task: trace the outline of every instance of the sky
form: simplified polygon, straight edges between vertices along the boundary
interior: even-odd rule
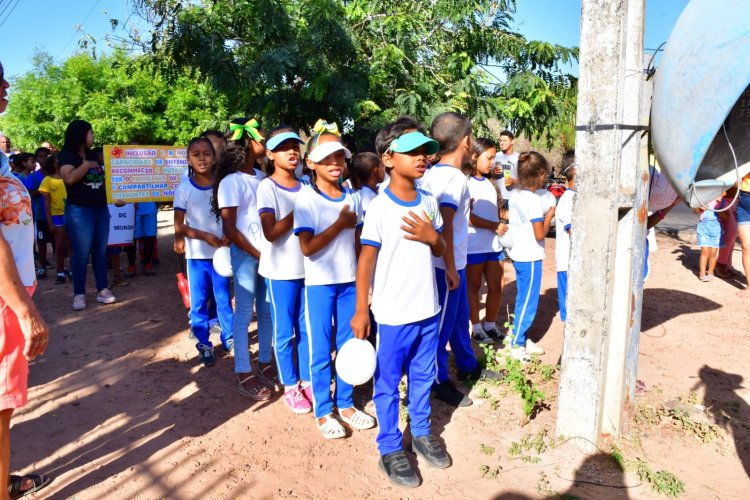
[[[36,50],[48,51],[56,60],[62,60],[79,50],[78,43],[82,36],[78,26],[87,34],[98,40],[101,49],[105,49],[104,37],[112,32],[109,19],[114,18],[124,21],[131,15],[129,0],[0,0],[0,58],[7,74],[12,76],[28,72],[32,67],[32,58]],[[515,27],[529,39],[541,40],[568,46],[577,46],[579,39],[580,17],[580,0],[517,0],[517,11],[515,17]],[[646,20],[645,47],[654,49],[667,39],[672,28],[688,0],[646,0],[647,9]],[[124,35],[124,30],[118,29],[115,34]]]

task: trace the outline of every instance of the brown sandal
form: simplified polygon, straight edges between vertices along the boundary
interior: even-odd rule
[[[238,378],[239,387],[238,388],[240,393],[252,400],[257,401],[265,401],[271,399],[272,395],[270,389],[261,383],[253,373],[252,373],[243,379]]]
[[[270,388],[274,388],[279,385],[277,371],[274,363],[259,363],[259,374],[258,376],[261,382],[267,384]]]

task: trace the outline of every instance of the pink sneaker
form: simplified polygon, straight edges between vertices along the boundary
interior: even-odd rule
[[[284,397],[285,402],[294,413],[301,414],[309,413],[312,411],[312,407],[310,403],[299,388],[296,387],[285,392]]]
[[[312,404],[314,402],[313,397],[312,385],[309,385],[308,386],[301,389],[301,391],[304,396],[307,400],[309,402]]]

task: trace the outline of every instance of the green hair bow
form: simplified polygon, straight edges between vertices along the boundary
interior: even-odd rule
[[[255,118],[249,120],[244,124],[230,123],[229,129],[232,134],[230,140],[235,141],[240,140],[246,131],[256,142],[261,142],[265,139],[260,133],[258,129],[261,126]]]
[[[315,124],[311,132],[315,135],[319,135],[323,133],[330,133],[337,136],[341,136],[337,125],[335,122],[330,123],[320,118]]]

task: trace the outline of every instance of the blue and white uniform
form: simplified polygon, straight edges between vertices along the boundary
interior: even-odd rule
[[[572,208],[576,193],[573,189],[567,189],[560,198],[555,212],[556,226],[556,243],[555,252],[557,273],[558,297],[561,319],[562,321],[566,321],[567,314],[566,303],[567,293],[568,271],[570,248],[570,231],[572,220]]]
[[[214,270],[212,260],[216,249],[203,240],[185,237],[185,245],[191,305],[190,320],[192,330],[199,343],[211,347],[209,336],[209,322],[210,316],[209,305],[212,291],[216,305],[216,309],[221,327],[221,341],[225,347],[229,346],[233,336],[233,315],[231,303],[230,279],[220,275]],[[175,193],[173,210],[185,212],[185,224],[192,228],[213,234],[223,239],[222,225],[211,212],[212,186],[200,187],[192,178],[187,182],[180,184]]]
[[[467,265],[482,264],[489,261],[501,261],[503,257],[502,253],[503,249],[496,232],[489,229],[475,227],[470,225],[468,229],[468,236]],[[467,186],[472,203],[471,213],[485,220],[493,222],[499,222],[498,201],[498,192],[492,181],[483,176],[479,177],[469,176]]]
[[[270,307],[265,280],[258,272],[259,260],[232,243],[231,248],[231,257],[234,281],[235,307],[233,328],[235,344],[234,356],[236,373],[248,373],[252,371],[248,345],[248,329],[253,316],[253,305],[257,313],[258,327],[259,361],[263,363],[270,363],[272,359],[272,325]],[[219,209],[237,207],[236,227],[245,236],[252,246],[261,251],[264,245],[264,238],[257,208],[257,192],[260,181],[266,176],[256,168],[253,175],[241,172],[235,172],[222,179],[218,188],[217,199]]]
[[[437,356],[438,370],[436,379],[438,383],[449,380],[447,344],[450,344],[455,360],[456,367],[463,372],[473,372],[478,364],[471,345],[469,329],[469,312],[466,275],[465,269],[467,262],[470,199],[465,175],[457,168],[444,164],[436,164],[425,174],[423,186],[437,199],[440,208],[446,207],[455,211],[452,226],[454,259],[460,282],[459,287],[454,290],[449,290],[445,269],[445,262],[443,258],[433,257],[433,263],[436,268],[436,278],[441,308],[440,336]]]
[[[288,388],[296,385],[298,381],[310,381],[308,337],[305,323],[304,296],[304,270],[303,255],[297,238],[291,229],[273,242],[263,239],[259,267],[259,272],[267,281],[273,327],[273,344],[281,383]],[[309,189],[300,182],[292,189],[280,185],[271,178],[267,178],[260,182],[257,192],[257,206],[259,215],[268,212],[275,214],[276,220],[281,220],[294,210],[295,201],[302,191]]]
[[[316,419],[332,414],[334,403],[331,393],[331,355],[332,347],[337,350],[354,336],[350,324],[356,308],[356,290],[355,283],[356,273],[355,228],[348,228],[343,230],[325,247],[310,257],[304,257],[306,327],[309,338],[310,369],[313,395],[313,408]],[[307,232],[317,235],[334,225],[345,205],[357,214],[357,227],[361,227],[363,213],[359,193],[344,187],[341,196],[334,199],[310,187],[302,191],[295,200],[294,231],[296,235]],[[335,404],[340,411],[354,406],[352,396],[353,388],[336,375]],[[335,346],[332,346],[333,335],[332,324],[335,325]]]
[[[379,249],[372,285],[372,310],[379,325],[377,344],[377,366],[375,374],[373,399],[379,424],[377,443],[382,456],[402,449],[402,435],[399,429],[399,384],[404,371],[408,376],[410,429],[413,437],[430,435],[430,390],[435,379],[440,307],[431,251],[429,245],[404,238],[402,217],[407,216],[410,211],[421,215],[423,210],[431,219],[433,227],[441,232],[442,221],[436,200],[426,192],[417,189],[417,199],[409,202],[399,199],[387,188],[371,202],[361,235],[361,243]]]
[[[513,245],[509,252],[516,272],[517,293],[514,312],[515,330],[514,346],[525,346],[526,333],[533,321],[537,310],[541,288],[542,268],[542,262],[545,254],[544,247],[544,240],[537,241],[534,234],[533,223],[544,221],[542,199],[535,193],[525,189],[518,189],[511,197],[509,203],[509,229],[512,233]]]
[[[359,192],[363,213],[367,214],[366,213],[369,205],[372,200],[378,195],[378,191],[373,189],[365,184]]]

